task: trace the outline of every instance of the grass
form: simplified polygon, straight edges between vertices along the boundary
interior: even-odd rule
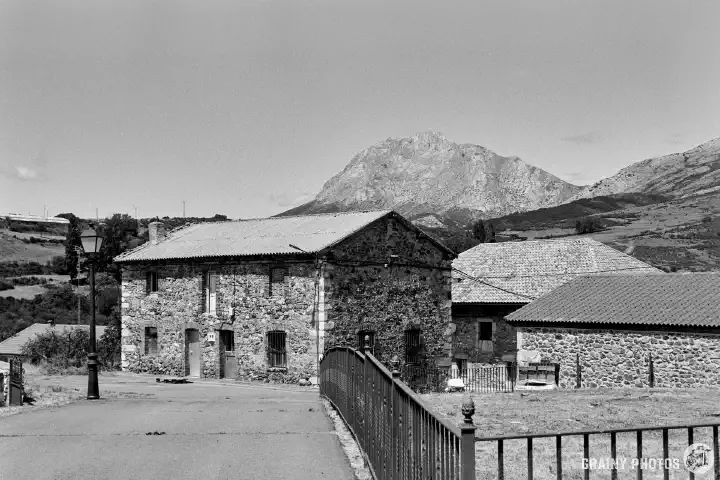
[[[720,424],[720,390],[620,389],[560,390],[534,393],[490,394],[472,394],[477,409],[473,419],[477,427],[476,438],[529,434],[549,434],[581,431],[712,423]],[[535,479],[556,478],[555,438],[533,440],[533,455]],[[527,478],[527,440],[507,440],[504,446],[505,479]],[[563,437],[563,478],[583,478],[582,462],[583,452],[582,436]],[[497,441],[476,441],[477,479],[497,478]],[[426,394],[421,396],[435,411],[458,422],[462,420],[461,407],[464,395],[460,394]],[[645,432],[643,436],[643,457],[648,458],[662,458],[661,432]],[[610,459],[610,435],[590,435],[590,457]],[[636,445],[635,433],[618,434],[618,457],[634,458]],[[670,431],[670,457],[678,458],[688,445],[686,430]],[[695,441],[712,445],[711,428],[695,429]],[[619,478],[635,478],[636,471],[628,464],[619,473]],[[656,478],[660,470],[645,470],[645,478]],[[609,471],[593,473],[594,478],[609,478]],[[671,478],[685,478],[681,472],[671,472]]]

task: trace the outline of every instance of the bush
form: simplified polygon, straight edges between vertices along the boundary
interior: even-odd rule
[[[14,289],[14,284],[10,282],[4,280],[0,280],[0,291]]]
[[[575,227],[577,234],[581,234],[592,233],[600,231],[604,229],[604,226],[598,218],[592,217],[584,217],[576,222]]]
[[[50,331],[43,334],[39,334],[28,342],[23,349],[23,354],[32,365],[38,365],[42,373],[50,375],[82,375],[87,374],[87,354],[90,343],[89,329],[68,329],[62,332]],[[107,327],[105,332],[97,341],[98,359],[100,363],[100,370],[112,370],[118,368],[117,358],[120,350],[120,335],[116,327]]]

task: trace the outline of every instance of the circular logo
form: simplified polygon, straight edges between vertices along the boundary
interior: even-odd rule
[[[713,459],[710,448],[707,444],[701,443],[694,443],[686,448],[684,454],[684,464],[686,469],[693,474],[703,474],[709,471],[713,465]]]

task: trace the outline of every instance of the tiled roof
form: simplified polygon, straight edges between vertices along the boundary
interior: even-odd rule
[[[59,334],[67,330],[84,329],[89,329],[89,325],[55,325],[54,328],[51,324],[43,323],[35,323],[0,343],[0,355],[20,355],[23,347],[29,340],[38,334],[41,334],[53,329]],[[104,334],[105,326],[96,326],[96,339],[98,339]]]
[[[527,303],[581,275],[616,272],[617,274],[654,273],[660,274],[664,272],[619,251],[589,238],[579,238],[493,243],[481,244],[460,254],[453,262],[453,268],[479,280],[475,281],[457,271],[453,272],[452,298],[454,303]]]
[[[294,245],[309,253],[319,252],[336,244],[377,220],[392,214],[412,228],[412,224],[390,210],[370,211],[306,215],[195,224],[169,232],[168,236],[156,245],[146,243],[115,258],[115,262],[146,261],[153,260],[233,256],[247,256],[269,254],[295,254],[302,253],[289,245]],[[432,237],[426,236],[442,249],[449,250]]]
[[[720,327],[720,273],[692,273],[690,274],[636,275],[619,276],[615,275],[591,276],[578,278],[554,290],[548,294],[510,314],[506,319],[511,322],[584,323],[613,324],[629,324],[708,327]]]

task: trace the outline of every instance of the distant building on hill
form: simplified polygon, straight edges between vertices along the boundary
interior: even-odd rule
[[[36,233],[63,236],[67,235],[70,222],[66,218],[40,216],[34,215],[24,215],[13,213],[0,213],[0,227],[19,232]]]

